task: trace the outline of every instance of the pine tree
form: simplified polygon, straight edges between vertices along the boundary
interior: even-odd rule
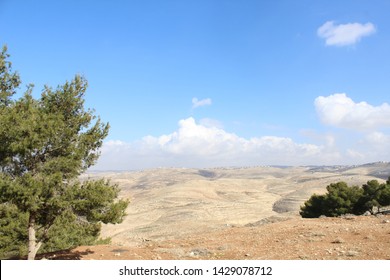
[[[330,217],[335,217],[349,213],[354,215],[354,209],[357,202],[361,197],[364,191],[359,187],[355,186],[350,187],[344,182],[336,182],[338,183],[333,183],[327,186],[327,193],[320,195],[313,194],[304,204],[301,208],[300,215],[305,218],[317,218],[322,215]]]
[[[99,150],[109,130],[109,125],[101,122],[100,118],[92,110],[84,108],[84,98],[88,83],[82,76],[77,76],[71,81],[54,89],[45,87],[39,100],[32,97],[33,86],[29,86],[23,96],[17,100],[12,99],[20,82],[19,74],[12,71],[5,46],[0,56],[0,201],[3,207],[11,207],[19,212],[20,217],[25,217],[28,243],[28,259],[34,259],[42,244],[50,244],[60,233],[61,225],[67,224],[62,231],[79,229],[85,237],[89,236],[96,238],[100,230],[100,223],[119,223],[123,220],[128,201],[117,199],[119,192],[118,187],[104,180],[79,182],[78,177],[96,162],[99,156]],[[71,242],[65,242],[64,247],[70,246]]]
[[[390,206],[390,177],[387,182],[381,184],[376,180],[369,181],[361,187],[355,186],[350,187],[344,182],[333,183],[327,186],[327,193],[320,195],[313,194],[301,207],[300,214],[303,218],[316,218],[322,215],[330,217],[334,217],[346,214],[351,214],[360,215],[368,211],[372,214],[380,213],[380,209],[386,207]]]
[[[379,213],[381,208],[386,207],[390,205],[390,187],[389,180],[385,183],[380,184],[377,180],[371,180],[362,186],[363,194],[357,203],[355,207],[355,211],[360,214],[364,213],[368,211],[372,214]]]

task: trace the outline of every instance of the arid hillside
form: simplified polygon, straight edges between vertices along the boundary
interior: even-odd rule
[[[241,259],[246,258],[289,259],[332,259],[343,258],[374,259],[390,259],[390,225],[388,216],[378,217],[329,218],[308,220],[299,218],[299,207],[314,193],[323,193],[328,184],[340,181],[344,181],[351,185],[361,185],[371,179],[384,180],[390,175],[390,163],[377,163],[359,166],[301,167],[269,167],[198,169],[160,169],[132,172],[110,172],[85,174],[84,178],[108,178],[121,187],[121,196],[131,200],[125,221],[121,224],[103,226],[102,237],[112,237],[112,245],[107,247],[82,248],[77,250],[88,250],[99,253],[86,254],[85,258],[113,259],[118,258],[140,259],[225,258]]]
[[[390,260],[390,216],[364,216],[358,217],[348,216],[340,218],[301,219],[296,216],[284,221],[273,218],[265,219],[260,223],[236,227],[232,226],[200,233],[191,233],[181,237],[164,240],[145,239],[137,245],[120,245],[84,246],[68,251],[43,256],[49,259],[113,260],[173,260],[180,259],[193,260],[206,259],[223,260],[228,259],[235,260],[256,259],[279,260]]]

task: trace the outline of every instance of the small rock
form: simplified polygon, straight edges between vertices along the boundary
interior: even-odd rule
[[[251,255],[249,254],[245,254],[245,257],[251,257]]]
[[[323,233],[312,233],[312,236],[319,237],[324,237],[327,235]]]
[[[355,220],[356,218],[356,216],[352,214],[346,214],[341,217],[347,220]]]
[[[358,254],[358,252],[354,251],[348,251],[346,255],[346,256],[351,257],[357,256]]]
[[[201,257],[206,256],[211,254],[211,252],[209,250],[205,249],[195,249],[193,250],[188,254],[192,257]]]
[[[384,220],[381,222],[385,224],[386,223],[390,223],[390,220]]]
[[[369,240],[374,240],[374,237],[372,235],[368,235],[364,237],[364,239]]]
[[[113,255],[118,257],[122,255],[119,253],[116,253]]]
[[[346,242],[341,238],[340,237],[336,238],[333,242],[332,240],[332,243],[337,244],[341,244]]]

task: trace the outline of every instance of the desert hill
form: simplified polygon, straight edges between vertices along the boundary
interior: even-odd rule
[[[327,185],[340,181],[344,181],[351,185],[361,185],[372,179],[385,180],[390,174],[390,164],[383,162],[356,166],[327,166],[281,167],[270,166],[262,167],[201,169],[180,169],[176,168],[126,172],[93,172],[83,175],[83,178],[99,178],[104,177],[119,185],[121,189],[121,197],[129,198],[131,202],[128,209],[126,218],[122,224],[103,226],[102,237],[111,237],[113,245],[120,246],[141,246],[145,241],[152,242],[162,242],[182,239],[191,235],[210,234],[231,228],[236,228],[250,226],[257,226],[271,222],[298,218],[299,207],[314,193],[324,193]]]

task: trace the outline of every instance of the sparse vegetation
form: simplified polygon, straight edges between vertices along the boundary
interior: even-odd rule
[[[327,186],[327,193],[323,195],[319,195],[315,194],[310,197],[301,208],[300,215],[305,218],[317,218],[323,215],[330,217],[334,217],[346,214],[351,214],[360,215],[366,213],[367,211],[373,214],[379,213],[382,208],[390,205],[390,177],[387,182],[381,184],[376,180],[369,181],[361,187],[355,186],[350,187],[344,182],[334,183]]]
[[[43,252],[70,248],[85,244],[91,244],[99,238],[101,223],[120,223],[123,219],[128,200],[118,200],[119,188],[105,180],[79,182],[78,176],[94,164],[99,156],[99,149],[108,133],[109,125],[102,123],[92,110],[84,108],[84,97],[87,87],[87,81],[82,77],[78,76],[54,90],[49,87],[45,87],[39,99],[35,99],[32,94],[33,87],[30,85],[22,97],[15,99],[14,95],[21,82],[18,74],[12,71],[5,46],[0,53],[0,223],[0,258],[28,255],[28,259],[34,259],[38,251]]]

